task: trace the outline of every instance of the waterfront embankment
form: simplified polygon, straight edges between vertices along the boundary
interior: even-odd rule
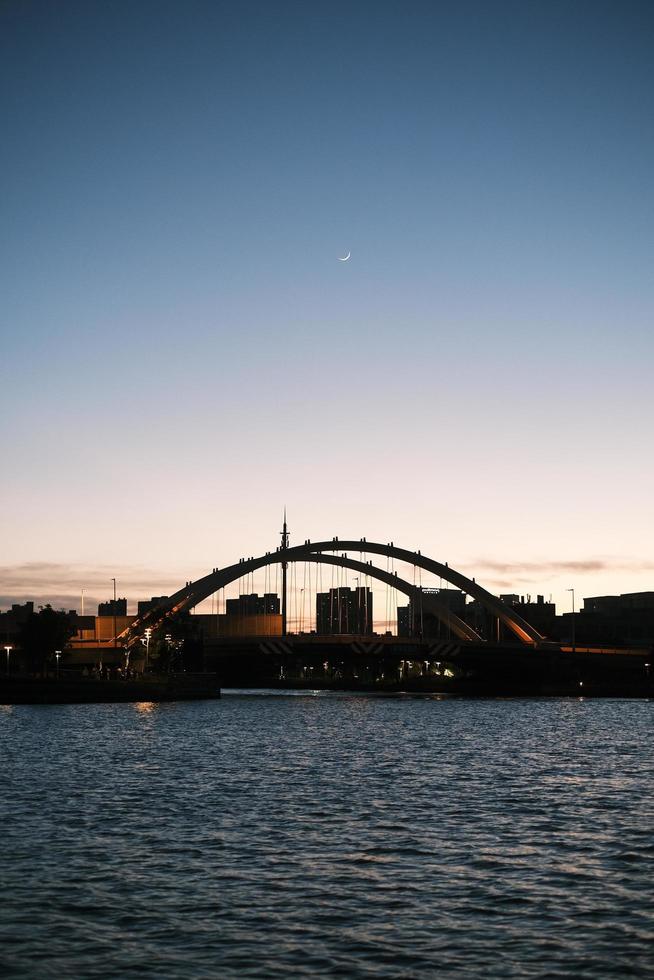
[[[0,704],[61,704],[159,702],[182,700],[210,699],[220,697],[220,685],[216,673],[152,675],[129,679],[113,679],[77,677],[43,678],[16,675],[1,677],[0,682]]]

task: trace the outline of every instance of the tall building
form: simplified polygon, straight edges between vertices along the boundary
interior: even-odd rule
[[[364,635],[373,633],[373,596],[371,590],[364,587],[353,589],[342,587],[330,589],[328,593],[318,593],[316,597],[316,632],[323,635],[344,634]]]
[[[113,599],[98,605],[98,616],[127,616],[127,602],[126,598],[118,598],[120,599],[113,600]]]
[[[400,637],[407,637],[412,636],[414,632],[413,627],[413,621],[414,617],[410,602],[405,606],[397,606],[397,635]]]
[[[236,615],[244,616],[280,614],[280,599],[276,594],[268,593],[261,596],[255,593],[239,595],[237,599],[227,599],[225,605],[227,617]]]

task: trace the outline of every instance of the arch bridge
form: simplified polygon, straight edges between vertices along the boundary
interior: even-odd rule
[[[288,547],[285,529],[282,537],[283,545],[275,551],[246,559],[221,569],[217,568],[196,581],[189,582],[163,603],[139,617],[116,638],[129,646],[148,628],[158,630],[180,614],[186,612],[221,589],[247,575],[268,566],[281,565],[284,572],[289,562],[308,562],[336,566],[356,571],[391,586],[421,605],[422,610],[433,615],[461,641],[479,643],[485,642],[475,630],[449,609],[447,603],[437,594],[430,594],[400,577],[394,572],[375,566],[371,560],[363,561],[363,555],[376,555],[406,563],[436,575],[478,601],[527,648],[536,648],[545,638],[513,610],[475,581],[449,566],[414,551],[396,547],[393,542],[385,544],[368,541],[364,538],[357,540],[306,541],[301,545]],[[353,552],[360,555],[360,560],[349,556]]]

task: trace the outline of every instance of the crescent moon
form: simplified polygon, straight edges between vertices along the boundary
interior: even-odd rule
[[[345,257],[338,257],[338,260],[342,262],[349,260],[351,253],[349,250],[347,254]]]

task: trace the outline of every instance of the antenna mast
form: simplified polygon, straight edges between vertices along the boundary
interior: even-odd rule
[[[287,569],[288,563],[283,560],[281,564],[282,570],[282,636],[287,636]],[[286,508],[285,506],[284,511],[283,528],[281,534],[281,551],[285,553],[288,548],[289,536],[287,527]]]

